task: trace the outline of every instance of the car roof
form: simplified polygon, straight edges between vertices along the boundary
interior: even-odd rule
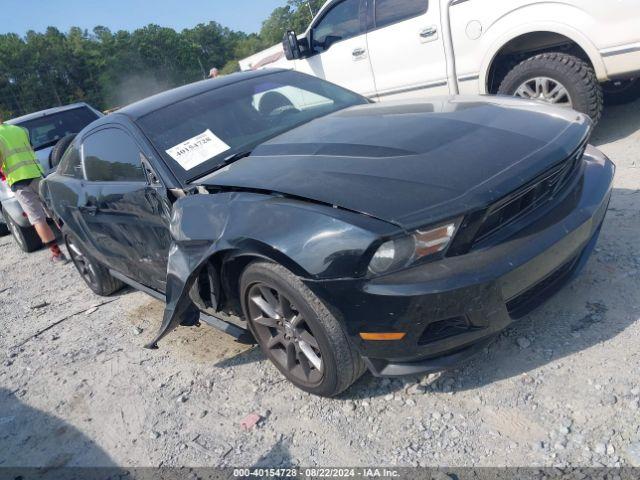
[[[285,69],[262,69],[264,70],[239,72],[214,79],[208,79],[189,84],[162,92],[131,104],[117,111],[115,114],[124,115],[133,120],[140,118],[150,113],[170,105],[205,92],[225,87],[251,78],[255,78],[279,72],[289,71]]]
[[[44,117],[58,113],[82,107],[92,108],[89,105],[83,102],[79,102],[63,106],[56,107],[35,112],[22,116],[13,118],[6,121],[5,123],[10,124],[19,124],[31,120]]]

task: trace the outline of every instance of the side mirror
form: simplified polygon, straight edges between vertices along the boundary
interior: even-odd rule
[[[297,36],[295,31],[290,30],[285,33],[283,40],[283,49],[287,60],[293,60],[301,58],[301,54],[300,47]]]

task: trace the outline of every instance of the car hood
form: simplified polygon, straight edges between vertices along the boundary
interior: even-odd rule
[[[512,98],[451,97],[418,103],[396,102],[355,106],[320,118],[293,129],[260,145],[250,155],[196,182],[200,185],[239,188],[275,192],[320,202],[370,215],[408,229],[453,217],[483,207],[509,193],[567,157],[580,146],[589,134],[591,123],[585,115]]]

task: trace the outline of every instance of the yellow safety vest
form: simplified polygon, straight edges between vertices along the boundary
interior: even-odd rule
[[[9,186],[20,181],[38,178],[43,176],[43,170],[30,143],[28,133],[24,128],[18,126],[5,124],[0,124],[0,162],[2,171],[6,178]]]

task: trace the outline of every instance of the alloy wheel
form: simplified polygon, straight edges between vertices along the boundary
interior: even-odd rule
[[[558,81],[548,77],[536,77],[525,81],[517,88],[514,95],[523,98],[537,100],[563,107],[572,108],[573,102],[567,88]]]
[[[310,386],[316,385],[321,382],[324,374],[324,364],[319,344],[309,324],[304,316],[288,298],[274,287],[261,283],[255,283],[248,291],[248,307],[251,323],[260,343],[280,369],[288,373],[301,383]]]
[[[69,237],[66,241],[71,258],[78,271],[87,284],[97,287],[97,275],[94,267],[90,259],[88,259],[74,243]]]

